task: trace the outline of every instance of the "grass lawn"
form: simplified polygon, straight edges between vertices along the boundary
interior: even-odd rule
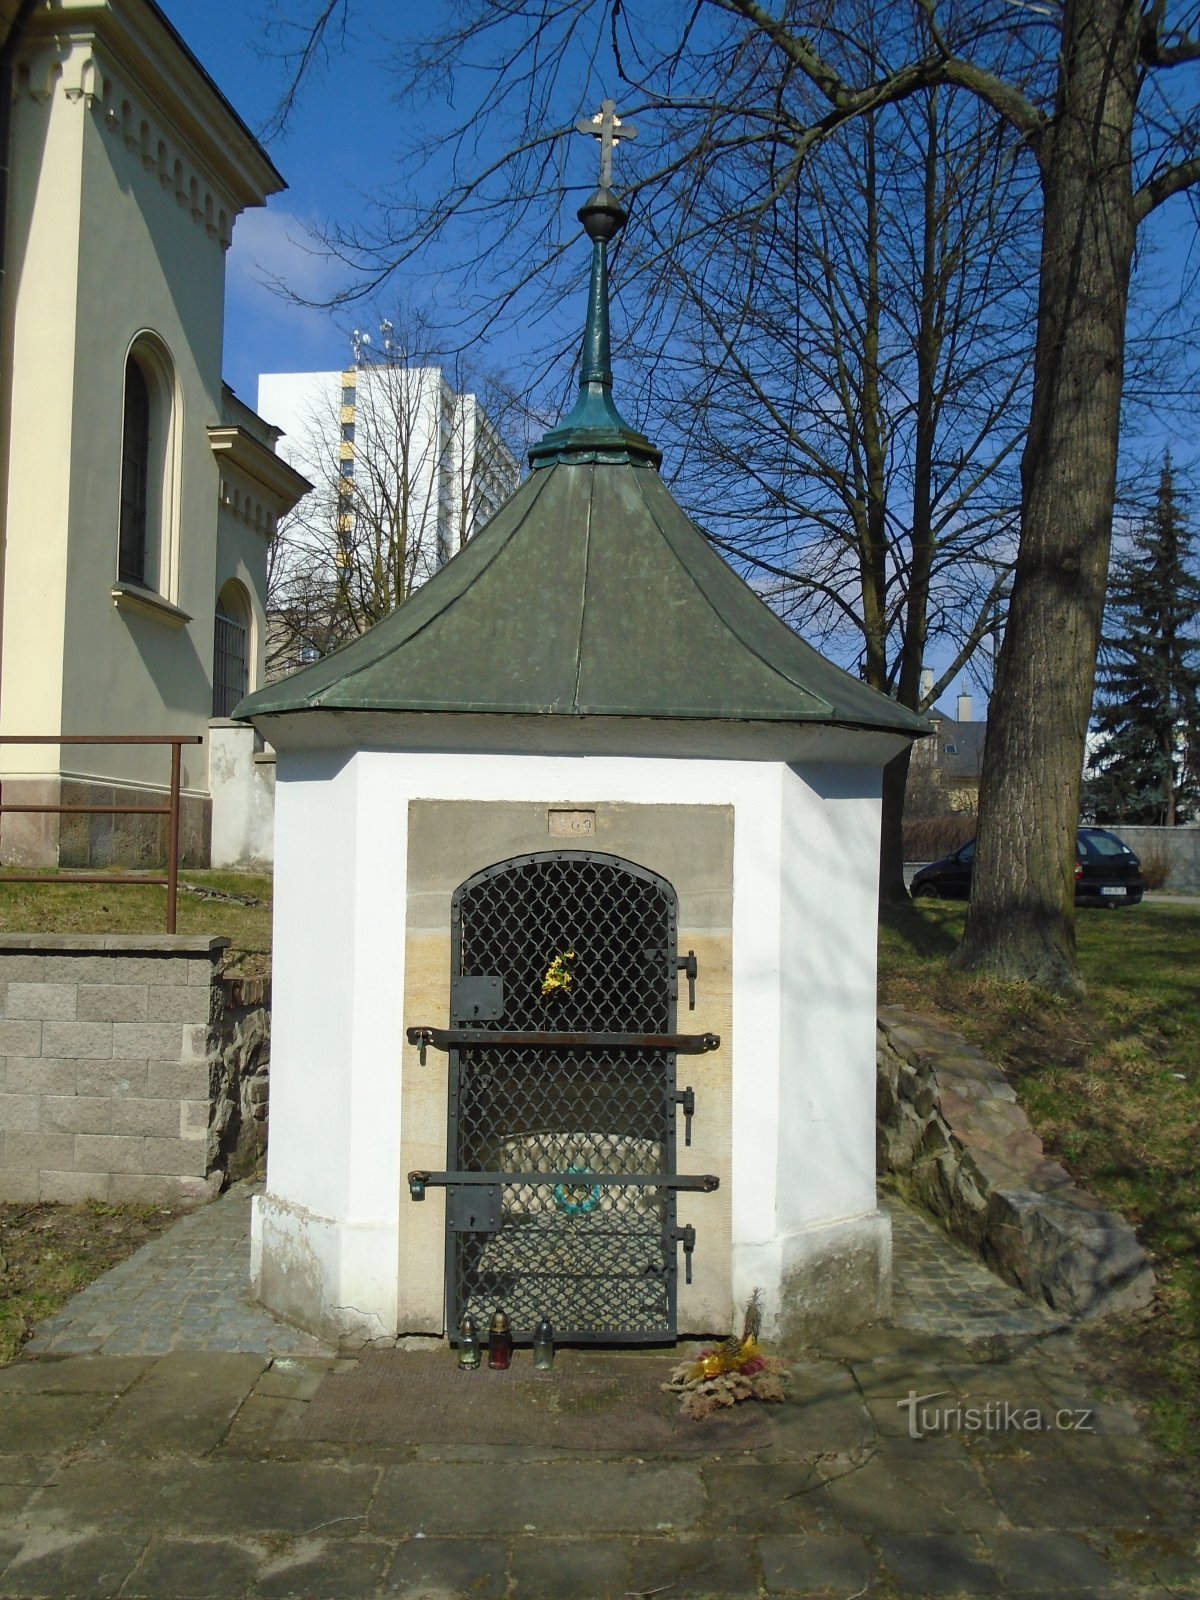
[[[162,1231],[184,1212],[182,1208],[143,1206],[112,1206],[95,1201],[71,1205],[0,1203],[0,1367],[12,1361],[37,1322],[53,1314],[70,1297]]]
[[[86,885],[55,882],[55,873],[47,872],[44,880],[33,883],[6,883],[0,880],[0,932],[85,933],[164,933],[166,889],[155,886]],[[233,951],[264,955],[270,951],[272,879],[269,875],[180,870],[176,928],[179,934],[204,934],[231,938]],[[249,905],[238,903],[246,898],[258,903]]]
[[[1127,1216],[1154,1257],[1158,1290],[1151,1320],[1107,1325],[1096,1333],[1131,1383],[1151,1400],[1153,1431],[1172,1453],[1200,1463],[1200,906],[1156,903],[1111,910],[1080,910],[1076,921],[1080,967],[1088,989],[1085,999],[1066,999],[949,970],[946,959],[957,945],[966,907],[923,901],[884,910],[880,941],[880,1001],[905,1005],[954,1026],[1008,1072],[1022,1104],[1051,1154],[1063,1162],[1077,1180]]]

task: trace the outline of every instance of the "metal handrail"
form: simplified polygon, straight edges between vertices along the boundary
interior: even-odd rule
[[[179,835],[181,748],[184,744],[201,744],[203,735],[0,735],[0,744],[121,746],[126,745],[171,746],[171,776],[168,802],[166,806],[3,803],[3,779],[0,783],[0,817],[5,813],[165,815],[169,818],[166,875],[68,872],[56,874],[52,881],[91,884],[165,886],[167,890],[166,929],[168,934],[176,933]],[[0,871],[0,882],[33,883],[48,881],[45,874],[22,874]]]

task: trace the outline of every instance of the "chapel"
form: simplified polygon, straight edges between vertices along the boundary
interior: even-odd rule
[[[610,358],[607,246],[627,220],[602,163],[600,186],[579,212],[591,254],[577,404],[530,452],[530,475],[470,543],[397,611],[340,651],[249,697],[238,709],[277,750],[273,1062],[267,1189],[255,1202],[251,1262],[257,1296],[273,1311],[325,1336],[353,1342],[415,1333],[456,1338],[462,1319],[505,1314],[519,1343],[546,1317],[565,1343],[652,1344],[728,1329],[734,1309],[761,1288],[767,1335],[800,1338],[873,1319],[890,1308],[890,1230],[875,1189],[875,953],[881,771],[926,725],[817,654],[721,558],[662,483],[658,448],[620,414]],[[621,123],[607,101],[595,123],[610,146]]]

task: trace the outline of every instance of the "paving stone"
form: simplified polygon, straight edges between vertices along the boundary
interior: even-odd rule
[[[637,1541],[630,1554],[630,1590],[640,1595],[663,1589],[673,1599],[685,1600],[689,1597],[715,1596],[722,1600],[756,1600],[758,1585],[752,1566],[750,1548],[744,1540],[727,1538],[685,1537],[668,1539],[643,1538]]]
[[[54,1457],[17,1453],[0,1454],[0,1485],[41,1485],[54,1476],[57,1465]],[[3,1440],[6,1445],[11,1441]]]
[[[84,1600],[103,1600],[117,1593],[141,1552],[142,1544],[138,1539],[109,1533],[76,1535],[55,1533],[26,1540],[19,1555],[11,1561],[0,1580],[6,1600],[27,1596],[69,1596]]]
[[[252,1355],[203,1355],[179,1352],[162,1357],[138,1386],[119,1401],[105,1428],[105,1443],[115,1454],[141,1456],[176,1453],[204,1456],[222,1441],[236,1412],[265,1368],[265,1358]]]
[[[1010,1522],[1016,1527],[1065,1531],[1104,1527],[1139,1530],[1162,1518],[1164,1499],[1155,1493],[1153,1479],[1142,1480],[1132,1472],[1124,1472],[1099,1464],[1093,1467],[1053,1458],[1044,1460],[988,1459],[982,1465],[992,1491]]]
[[[307,1412],[307,1402],[254,1393],[250,1395],[238,1412],[218,1449],[220,1456],[237,1455],[256,1457],[267,1452],[280,1441],[292,1438],[300,1427]],[[326,1446],[323,1453],[330,1453]]]
[[[8,1450],[21,1453],[56,1453],[68,1450],[91,1434],[115,1403],[113,1396],[88,1394],[56,1394],[8,1392],[0,1394],[0,1437]]]
[[[782,1406],[768,1408],[774,1446],[779,1453],[811,1457],[824,1451],[849,1451],[864,1447],[874,1439],[878,1428],[861,1395],[854,1389],[845,1393],[825,1392],[808,1399],[800,1395]]]
[[[517,1539],[513,1544],[512,1573],[516,1594],[525,1600],[563,1600],[563,1596],[588,1596],[590,1600],[617,1600],[633,1592],[629,1576],[630,1546],[627,1540],[563,1539]]]
[[[1034,1303],[988,1270],[976,1255],[919,1212],[886,1193],[880,1195],[880,1205],[892,1220],[894,1263],[894,1325],[900,1329],[938,1333],[953,1332],[970,1341],[996,1335],[1044,1334],[1062,1325],[1063,1319],[1041,1303]]]
[[[922,1449],[921,1442],[913,1442],[914,1455],[903,1460],[874,1458],[859,1468],[852,1467],[833,1478],[821,1495],[835,1516],[851,1531],[867,1533],[924,1534],[985,1531],[1004,1524],[1002,1514],[971,1465],[964,1459],[916,1455]]]
[[[929,1308],[943,1295],[946,1316],[926,1327],[879,1327],[826,1343],[826,1358],[797,1363],[792,1401],[769,1411],[770,1449],[663,1465],[457,1445],[415,1454],[299,1440],[290,1437],[333,1353],[248,1303],[248,1190],[242,1186],[188,1216],[82,1293],[34,1333],[40,1350],[102,1349],[92,1358],[22,1360],[0,1374],[0,1430],[5,1407],[35,1402],[65,1418],[76,1405],[101,1407],[81,1454],[56,1468],[55,1449],[0,1457],[0,1508],[45,1542],[22,1559],[49,1558],[98,1526],[114,1539],[152,1544],[138,1570],[157,1582],[155,1562],[177,1561],[180,1585],[207,1547],[230,1561],[221,1592],[241,1596],[255,1579],[241,1558],[263,1557],[254,1595],[366,1596],[470,1594],[597,1600],[669,1582],[663,1597],[743,1594],[755,1542],[769,1593],[848,1595],[881,1582],[868,1541],[883,1537],[905,1593],[945,1594],[920,1563],[934,1561],[977,1594],[1054,1595],[1062,1559],[1078,1561],[1078,1594],[1111,1594],[1113,1571],[1149,1588],[1162,1581],[1190,1600],[1197,1590],[1194,1510],[1136,1429],[1136,1410],[1117,1401],[1103,1433],[936,1434],[918,1441],[884,1429],[884,1416],[912,1388],[1048,1404],[1090,1394],[1092,1365],[1072,1337],[1054,1334],[1017,1355],[966,1302],[959,1261],[948,1267],[925,1238],[912,1274],[899,1229],[897,1276],[919,1278]],[[75,1593],[51,1574],[46,1590],[13,1590],[0,1578],[0,1594]],[[271,1355],[318,1358],[265,1369]],[[1110,1548],[1096,1549],[1106,1520],[1117,1530]],[[256,1351],[250,1364],[217,1352]],[[153,1364],[142,1353],[186,1352]],[[967,1327],[968,1347],[945,1331]],[[638,1551],[647,1572],[625,1564]],[[163,1448],[180,1457],[146,1459]]]
[[[1154,1588],[1160,1598],[1166,1594],[1200,1594],[1200,1540],[1197,1533],[1198,1519],[1193,1515],[1192,1524],[1175,1532],[1144,1534],[1132,1538],[1127,1534],[1112,1536],[1105,1530],[1093,1533],[1092,1537],[1113,1568],[1135,1584],[1141,1583]]]
[[[82,1333],[64,1332],[56,1337],[46,1348],[57,1355],[89,1355],[98,1353],[104,1342],[103,1337]]]
[[[382,1542],[356,1539],[350,1542],[311,1540],[300,1541],[286,1551],[274,1555],[263,1567],[252,1592],[253,1596],[293,1597],[297,1600],[356,1600],[377,1590],[395,1547]]]
[[[328,1372],[330,1363],[326,1361],[308,1364],[275,1362],[263,1375],[256,1388],[257,1395],[309,1401],[317,1391]]]
[[[32,1524],[44,1526],[107,1524],[115,1528],[198,1535],[271,1533],[302,1534],[333,1524],[344,1537],[360,1529],[379,1475],[375,1467],[262,1462],[222,1461],[218,1466],[182,1461],[147,1463],[123,1461],[118,1472],[109,1459],[70,1462],[42,1492],[29,1513]]]
[[[506,1592],[506,1557],[504,1545],[498,1541],[458,1539],[410,1539],[400,1546],[387,1578],[384,1592],[411,1600],[496,1600]],[[556,1600],[572,1594],[592,1594],[590,1589],[574,1590],[563,1580],[555,1590],[538,1589],[535,1578],[533,1587],[517,1586],[522,1600],[531,1600],[543,1593]],[[600,1600],[605,1591],[598,1588],[595,1600]]]
[[[244,1591],[256,1573],[259,1563],[256,1555],[243,1547],[221,1540],[168,1540],[150,1545],[123,1591],[122,1600],[161,1600],[168,1595],[174,1600],[221,1600]]]
[[[123,1357],[95,1356],[66,1362],[22,1360],[0,1370],[0,1391],[17,1391],[26,1393],[71,1394],[99,1393],[117,1395],[129,1389],[150,1367],[149,1360]]]
[[[889,1536],[877,1540],[881,1562],[902,1594],[911,1594],[923,1597],[967,1593],[975,1596],[1004,1593],[997,1571],[980,1556],[978,1541],[966,1536]]]
[[[808,1530],[819,1531],[842,1531],[822,1489],[827,1463],[813,1460],[803,1463],[750,1461],[738,1463],[709,1463],[701,1469],[709,1507],[706,1523],[744,1535]]]
[[[1082,1392],[1077,1383],[1066,1389],[1053,1382],[1046,1385],[1050,1397],[1046,1408],[1058,1429],[1084,1437],[1138,1437],[1141,1432],[1140,1408],[1133,1402],[1099,1400]]]
[[[1017,1531],[990,1535],[988,1541],[993,1563],[1006,1589],[1036,1594],[1103,1595],[1120,1586],[1121,1581],[1116,1571],[1101,1554],[1083,1540],[1071,1534]]]
[[[523,1468],[517,1480],[490,1464],[409,1463],[386,1470],[369,1520],[373,1533],[482,1533],[521,1532],[532,1521],[555,1533],[592,1533],[689,1529],[699,1519],[705,1502],[698,1469],[691,1466],[632,1465],[620,1462],[568,1461],[557,1464],[531,1463]]]
[[[864,1541],[853,1536],[815,1534],[803,1536],[775,1536],[760,1540],[758,1548],[766,1588],[769,1593],[802,1592],[805,1596],[827,1592],[842,1596],[865,1592],[877,1576],[876,1564]]]
[[[213,1203],[191,1213],[75,1297],[56,1316],[39,1325],[26,1350],[59,1352],[97,1350],[109,1355],[165,1354],[175,1350],[310,1355],[328,1354],[329,1347],[249,1303],[249,1186],[241,1183]],[[118,1183],[141,1185],[167,1184],[172,1192],[158,1198],[177,1199],[177,1184],[169,1178],[113,1178],[113,1198]],[[96,1334],[97,1327],[116,1331]]]

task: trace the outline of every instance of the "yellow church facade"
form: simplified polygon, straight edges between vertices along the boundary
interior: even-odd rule
[[[1,134],[9,175],[0,252],[3,279],[0,339],[0,514],[3,518],[2,617],[0,639],[0,775],[5,803],[161,803],[169,763],[162,748],[5,744],[14,735],[196,734],[204,741],[182,751],[184,861],[206,861],[210,826],[209,723],[263,681],[268,546],[277,522],[309,485],[275,453],[276,433],[221,383],[226,255],[237,215],[285,186],[269,158],[151,0],[0,0],[0,92],[9,113]],[[0,853],[6,865],[147,862],[158,849],[158,819],[4,815]]]

